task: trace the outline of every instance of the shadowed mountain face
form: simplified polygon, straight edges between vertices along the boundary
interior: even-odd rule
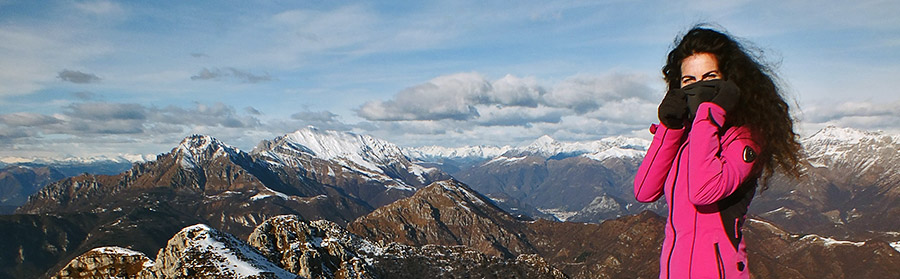
[[[30,195],[37,192],[49,183],[62,179],[66,176],[54,168],[45,166],[37,167],[17,166],[10,166],[0,169],[0,214],[8,214],[13,212],[15,208],[25,203]]]

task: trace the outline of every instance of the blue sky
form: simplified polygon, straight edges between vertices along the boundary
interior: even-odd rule
[[[697,23],[712,22],[759,48],[769,63],[775,64],[794,106],[800,132],[806,135],[828,125],[897,132],[900,125],[900,1],[724,1],[713,3],[690,1],[114,1],[0,1],[0,157],[83,157],[124,154],[156,154],[169,151],[183,138],[194,133],[207,134],[247,151],[259,142],[309,126],[368,134],[405,146],[440,145],[450,146],[522,144],[546,134],[560,140],[592,140],[615,135],[650,137],[645,128],[656,119],[656,107],[665,90],[659,71],[674,38]]]

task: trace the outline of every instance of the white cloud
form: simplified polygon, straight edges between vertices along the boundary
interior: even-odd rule
[[[542,88],[534,77],[520,78],[509,74],[492,83],[492,91],[488,97],[492,104],[496,104],[514,106],[537,107],[541,100],[542,96],[546,93],[544,88]]]
[[[900,106],[900,101],[895,100],[884,102],[844,102],[837,104],[829,104],[823,103],[811,105],[805,108],[800,116],[805,126],[814,129],[818,129],[827,126],[850,127],[862,129],[879,130],[900,130],[900,110],[896,109]]]
[[[472,122],[477,125],[482,126],[523,126],[527,127],[535,123],[559,123],[564,115],[569,114],[568,110],[543,106],[533,107],[522,107],[512,106],[506,107],[498,105],[492,106],[477,106],[480,116]]]
[[[643,75],[613,74],[599,76],[576,76],[565,80],[553,88],[544,98],[545,102],[550,106],[570,108],[578,113],[586,113],[597,110],[607,102],[620,102],[627,99],[632,99],[642,101],[654,101],[655,92],[648,85],[653,80]]]
[[[428,142],[457,140],[459,136],[476,137],[480,134],[482,141],[512,141],[509,135],[516,134],[516,139],[527,138],[533,139],[543,134],[560,134],[563,139],[595,138],[638,130],[656,120],[656,107],[661,94],[657,94],[647,84],[653,81],[641,75],[634,74],[580,75],[564,80],[548,91],[533,78],[519,78],[508,74],[497,81],[488,81],[482,75],[474,73],[461,73],[437,77],[428,82],[399,92],[389,100],[367,102],[358,109],[358,115],[373,122],[367,124],[371,131],[386,130],[391,138],[403,138],[407,141],[410,134]],[[493,138],[489,136],[498,132],[508,132],[506,138]],[[424,139],[428,134],[436,139]]]
[[[475,73],[460,73],[436,78],[426,83],[409,88],[397,93],[392,100],[384,101],[377,101],[367,102],[359,108],[358,115],[368,120],[379,121],[422,120],[439,120],[444,119],[463,120],[476,118],[478,114],[475,105],[489,102],[487,93],[491,91],[491,84],[480,75]]]

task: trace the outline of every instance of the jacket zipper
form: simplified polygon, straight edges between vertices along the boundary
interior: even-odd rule
[[[672,197],[670,197],[671,202],[669,206],[669,216],[670,222],[672,229],[672,245],[670,249],[666,266],[667,270],[666,274],[667,278],[671,278],[671,262],[676,242],[675,239],[677,239],[677,232],[675,228],[674,221],[675,186],[676,186],[680,172],[680,160],[687,145],[686,141],[679,149],[674,163],[676,164],[675,177],[672,184],[670,194],[671,192]]]
[[[724,279],[725,278],[724,269],[724,264],[719,248],[719,244],[714,242],[714,246],[717,263],[718,274],[720,279]]]

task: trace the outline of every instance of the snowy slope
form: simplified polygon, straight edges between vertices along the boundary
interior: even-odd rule
[[[313,172],[334,177],[343,174],[359,175],[368,180],[378,181],[384,183],[388,186],[404,190],[414,190],[415,186],[430,182],[430,175],[440,173],[437,169],[424,167],[411,162],[398,145],[366,135],[318,129],[313,127],[308,127],[277,138],[271,141],[263,141],[254,149],[253,154],[259,155],[271,164],[278,166],[299,167]]]
[[[220,232],[206,225],[198,224],[183,229],[170,240],[168,246],[161,250],[152,268],[156,269],[160,273],[175,271],[177,273],[166,275],[187,274],[180,271],[189,271],[196,276],[212,276],[224,278],[297,278],[297,276],[279,267],[268,260],[255,249],[242,241],[229,234]]]
[[[819,168],[827,168],[848,178],[859,178],[867,180],[875,179],[880,180],[882,184],[887,183],[900,183],[900,135],[894,135],[876,131],[864,131],[848,128],[828,127],[801,141],[811,166]]]
[[[502,161],[516,161],[526,156],[539,156],[543,158],[583,156],[590,159],[601,161],[612,157],[639,158],[643,156],[650,142],[643,139],[619,136],[600,139],[595,141],[565,142],[558,141],[547,135],[544,135],[527,145],[513,147],[509,146],[498,147],[488,146],[468,146],[456,148],[439,147],[435,146],[409,148],[403,149],[410,157],[425,161],[434,161],[439,158],[450,159],[491,160],[495,162]]]
[[[234,147],[228,145],[209,136],[203,135],[193,135],[184,139],[173,151],[178,157],[178,162],[183,168],[190,169],[199,169],[202,162],[225,156],[231,156],[236,157],[239,155],[245,156],[246,154]]]

